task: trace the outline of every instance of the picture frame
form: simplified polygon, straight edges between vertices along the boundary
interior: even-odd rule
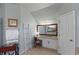
[[[8,19],[8,27],[17,27],[18,25],[18,20],[16,19]]]

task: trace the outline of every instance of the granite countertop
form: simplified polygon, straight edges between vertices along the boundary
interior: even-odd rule
[[[43,40],[41,39],[47,39],[58,40],[57,36],[49,36],[45,35],[41,35],[36,38]]]

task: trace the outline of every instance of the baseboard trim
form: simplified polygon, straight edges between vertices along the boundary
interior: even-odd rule
[[[29,49],[32,49],[30,48],[28,49],[27,49],[23,51],[20,53],[18,54],[23,55],[27,52],[28,52]]]
[[[23,52],[19,53],[19,55],[23,55],[25,52],[26,51],[21,51]]]

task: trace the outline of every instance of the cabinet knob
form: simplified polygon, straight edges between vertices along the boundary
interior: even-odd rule
[[[48,40],[48,45],[50,43]]]

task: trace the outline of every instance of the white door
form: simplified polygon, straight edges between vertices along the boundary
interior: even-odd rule
[[[74,55],[75,53],[75,11],[73,11],[68,13],[67,13],[63,15],[58,18],[59,21],[58,26],[58,37],[59,45],[58,52],[64,55]]]

